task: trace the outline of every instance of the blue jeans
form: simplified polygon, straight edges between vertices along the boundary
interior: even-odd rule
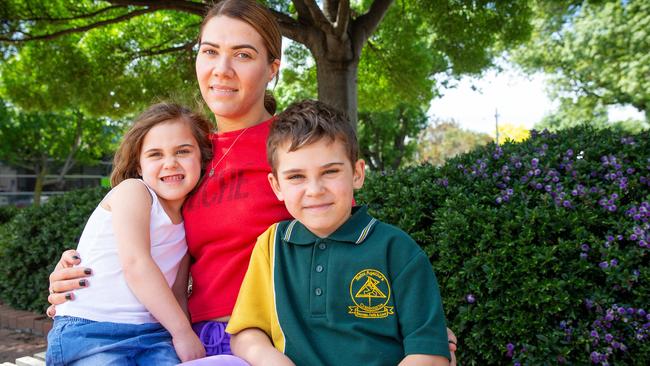
[[[81,318],[66,316],[59,316],[54,319],[54,325],[48,335],[48,347],[46,355],[46,365],[177,365],[180,361],[171,342],[171,336],[165,328],[158,323],[136,324],[128,324],[105,322],[97,322]]]

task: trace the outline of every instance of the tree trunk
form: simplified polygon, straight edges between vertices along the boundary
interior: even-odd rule
[[[44,165],[39,166],[35,169],[36,179],[34,189],[33,202],[33,206],[39,207],[41,202],[41,198],[44,182],[47,171],[45,163]]]
[[[357,76],[358,62],[357,60],[346,62],[333,62],[329,60],[321,58],[316,58],[318,89],[318,99],[335,107],[347,114],[351,123],[356,131],[357,125]]]

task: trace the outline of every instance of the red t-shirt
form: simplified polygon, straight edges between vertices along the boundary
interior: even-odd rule
[[[231,315],[257,237],[273,223],[291,218],[284,205],[276,198],[266,177],[271,170],[266,157],[266,142],[272,118],[244,131],[240,130],[212,135],[214,157],[207,169],[206,175],[195,193],[187,199],[183,207],[186,236],[189,251],[194,260],[190,270],[193,278],[193,289],[189,301],[189,309],[193,322]],[[210,177],[208,173],[215,164],[214,176]]]

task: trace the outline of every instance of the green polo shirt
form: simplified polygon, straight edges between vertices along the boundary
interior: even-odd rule
[[[260,236],[252,254],[250,265],[239,294],[227,331],[233,335],[247,328],[259,328],[268,334],[275,347],[299,365],[396,365],[408,354],[426,354],[450,357],[444,315],[437,282],[427,257],[414,241],[403,231],[375,219],[368,214],[366,207],[355,207],[349,220],[327,238],[318,238],[296,220],[281,222],[272,226]]]

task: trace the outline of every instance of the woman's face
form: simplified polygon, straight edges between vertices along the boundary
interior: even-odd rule
[[[224,16],[217,16],[208,21],[203,30],[196,62],[196,71],[201,93],[204,100],[216,117],[221,127],[232,126],[241,127],[257,123],[269,116],[264,108],[264,93],[268,82],[272,80],[279,68],[280,61],[276,59],[269,64],[268,57],[268,52],[260,35],[249,24],[236,19]]]

